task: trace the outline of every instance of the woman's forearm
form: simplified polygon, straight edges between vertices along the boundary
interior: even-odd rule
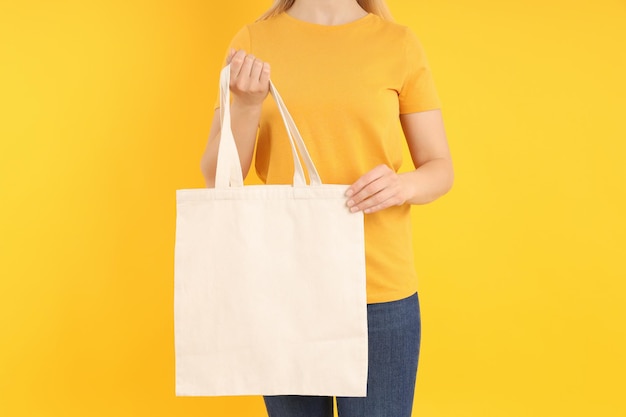
[[[269,64],[255,58],[252,54],[248,54],[243,50],[236,51],[232,49],[227,60],[230,66],[230,80],[229,89],[233,98],[230,105],[231,117],[231,127],[240,159],[243,177],[247,176],[252,160],[261,113],[262,105],[269,92],[270,68]],[[215,187],[215,175],[220,138],[221,134],[219,109],[214,114],[212,126],[209,135],[209,140],[201,161],[201,168],[207,187]]]
[[[415,170],[405,173],[399,174],[405,184],[407,192],[406,197],[406,203],[419,205],[429,203],[437,199],[447,193],[452,187],[454,176],[451,159],[447,158],[439,158],[428,161]]]
[[[231,125],[240,159],[244,179],[250,168],[253,157],[259,123],[261,115],[261,105],[249,105],[241,104],[235,99],[231,105]]]
[[[261,105],[252,106],[238,103],[235,99],[231,105],[231,127],[239,155],[242,171],[244,179],[249,171],[253,155],[261,112]],[[211,188],[215,186],[215,175],[217,163],[217,156],[221,134],[219,115],[219,110],[217,110],[213,123],[217,128],[212,130],[201,164],[201,168],[207,187]]]

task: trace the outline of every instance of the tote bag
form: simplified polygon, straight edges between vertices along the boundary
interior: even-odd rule
[[[239,159],[230,125],[229,67],[225,67],[220,76],[222,124],[215,188],[177,190],[174,315],[175,319],[176,394],[182,396],[267,395],[300,395],[365,396],[367,380],[367,324],[363,214],[349,212],[344,194],[348,185],[323,185],[295,124],[274,85],[270,88],[289,134],[294,164],[293,184],[244,186]],[[306,166],[309,178],[308,185],[298,152]]]

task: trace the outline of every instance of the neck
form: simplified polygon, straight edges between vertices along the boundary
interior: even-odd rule
[[[348,23],[354,21],[367,15],[366,11],[362,9],[356,0],[297,0],[287,12],[290,16],[307,22],[324,25],[338,25]]]

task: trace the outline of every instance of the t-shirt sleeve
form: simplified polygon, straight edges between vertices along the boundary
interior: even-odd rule
[[[428,63],[425,52],[420,42],[414,33],[407,28],[405,37],[406,41],[405,48],[406,58],[406,70],[403,83],[399,95],[399,108],[400,114],[404,114],[437,109],[441,108],[441,104],[436,90],[431,70]]]
[[[234,36],[229,45],[224,56],[223,62],[223,66],[227,65],[227,59],[231,49],[240,50],[244,50],[250,54],[250,35],[248,26],[245,26]],[[214,109],[218,109],[220,107],[220,103],[219,90],[217,96],[214,106]]]

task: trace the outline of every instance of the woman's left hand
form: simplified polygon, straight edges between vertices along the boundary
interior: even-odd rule
[[[346,193],[348,199],[347,204],[351,212],[363,211],[365,213],[371,213],[385,209],[389,207],[404,204],[408,198],[408,186],[405,179],[389,167],[385,165],[379,165],[359,178],[355,183],[350,186]]]

